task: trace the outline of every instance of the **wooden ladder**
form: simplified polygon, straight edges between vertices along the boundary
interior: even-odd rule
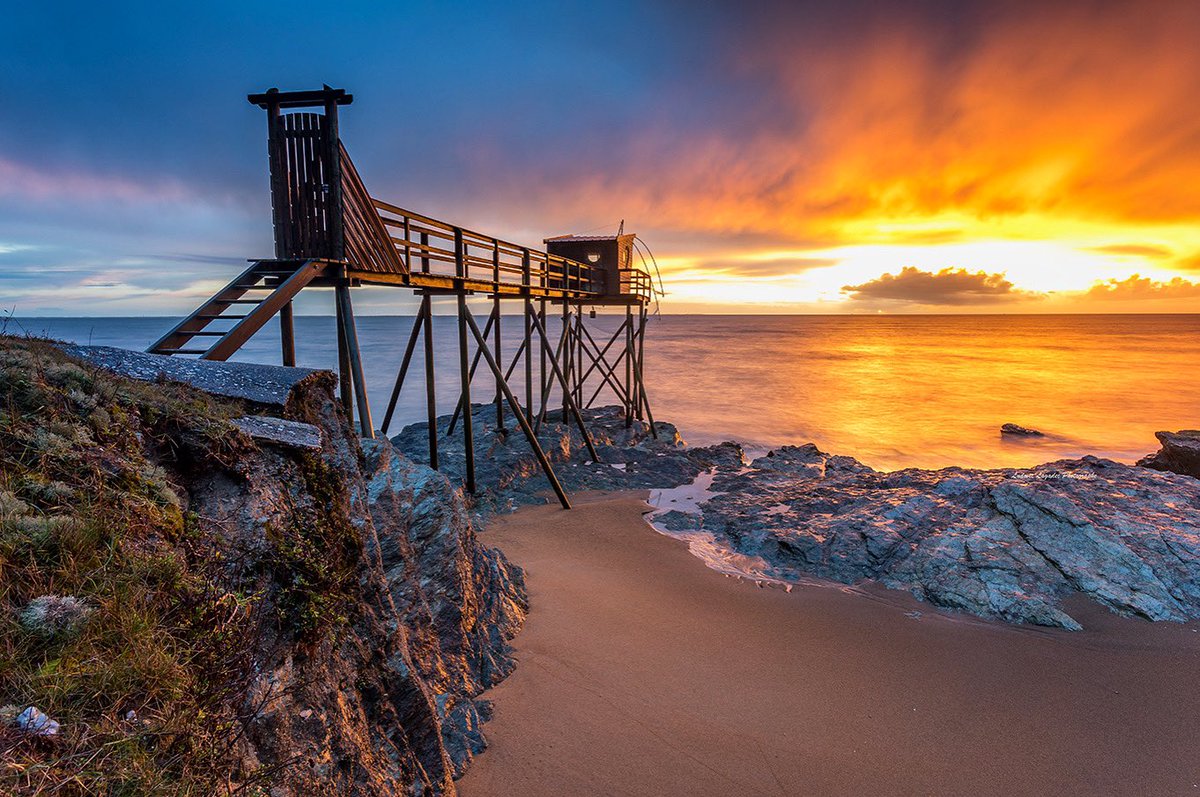
[[[250,267],[147,349],[151,353],[170,355],[200,355],[200,359],[225,361],[292,300],[299,291],[326,271],[329,262],[320,260],[260,260],[252,263]],[[233,326],[210,328],[214,322],[233,321]],[[196,345],[207,339],[214,339],[210,346]],[[235,312],[226,314],[232,308]]]

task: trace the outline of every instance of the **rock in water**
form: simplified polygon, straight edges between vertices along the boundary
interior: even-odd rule
[[[1200,478],[1200,430],[1183,430],[1178,432],[1159,431],[1155,433],[1162,446],[1159,451],[1143,458],[1136,464],[1152,469],[1177,473]]]
[[[1002,435],[1006,435],[1030,437],[1044,437],[1044,433],[1038,430],[1021,426],[1013,423],[1006,423],[1002,425],[1000,430]]]

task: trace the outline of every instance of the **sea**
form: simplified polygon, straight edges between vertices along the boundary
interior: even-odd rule
[[[672,422],[691,445],[736,440],[752,452],[812,442],[827,452],[850,455],[877,469],[964,467],[1019,467],[1089,454],[1130,462],[1158,448],[1154,431],[1200,428],[1200,315],[976,315],[824,316],[683,315],[663,313],[649,318],[645,346],[645,378],[655,420]],[[33,334],[82,343],[144,349],[175,321],[164,317],[13,318],[7,319],[8,334]],[[375,424],[381,425],[413,321],[412,316],[359,316],[357,323]],[[452,316],[436,316],[434,326],[438,413],[452,411],[459,389],[457,323]],[[330,316],[297,316],[298,365],[336,370],[336,327]],[[425,417],[421,346],[417,347],[408,381],[399,396],[389,432]],[[233,359],[279,363],[279,327],[267,326]],[[506,362],[516,353],[521,337],[520,317],[504,317],[501,349]],[[482,363],[472,386],[474,402],[492,400],[495,382]],[[588,321],[598,338],[617,329],[623,317],[601,315]],[[1016,438],[999,433],[1004,422],[1037,429],[1045,436]],[[596,404],[615,403],[604,391]]]

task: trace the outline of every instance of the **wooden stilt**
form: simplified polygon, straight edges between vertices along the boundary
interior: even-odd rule
[[[388,430],[410,363],[418,337],[422,330],[425,307],[426,303],[422,302],[417,315],[414,320],[394,386],[381,428],[385,434]]]
[[[446,431],[447,436],[453,434],[463,410],[463,404],[461,398],[458,402],[452,415]],[[473,381],[476,371],[481,359],[481,352],[477,350],[473,356],[469,372],[469,380]],[[490,313],[483,333],[486,338],[493,326],[495,316]]]
[[[634,424],[634,392],[631,388],[634,383],[634,311],[629,305],[625,305],[625,430]]]
[[[573,375],[572,356],[574,349],[571,333],[572,329],[571,322],[570,307],[564,298],[562,312],[562,321],[564,337],[566,344],[563,349],[562,362],[554,364],[560,366],[565,376],[562,382],[563,395],[562,400],[562,422],[565,426],[567,420],[568,406],[571,401],[571,396],[574,392],[572,379]]]
[[[335,293],[335,315],[337,331],[338,357],[339,396],[345,412],[350,423],[354,424],[354,403],[350,369],[350,357],[346,338],[342,304],[339,289]]]
[[[493,314],[495,319],[494,334],[494,354],[497,362],[502,361],[501,342],[501,301],[498,294],[493,297]],[[502,379],[497,375],[495,402],[497,430],[502,435],[506,432],[504,416],[504,403],[502,399],[501,388]],[[497,253],[497,264],[496,269],[498,281],[499,270]]]
[[[293,311],[293,303],[289,301],[280,309],[280,322],[282,357],[282,365],[294,367],[296,363],[296,356]]]
[[[488,349],[486,339],[480,332],[473,318],[468,315],[464,315],[465,320],[475,338],[476,343],[493,373],[499,386],[510,405],[513,413],[526,437],[563,508],[570,509],[571,504],[557,477],[532,428],[522,413],[506,382],[503,378],[498,363]]]
[[[585,381],[593,371],[599,369],[603,383],[598,387],[584,407],[589,408],[605,385],[610,386],[618,400],[626,401],[628,395],[621,385],[615,371],[621,360],[620,355],[612,364],[608,363],[606,355],[611,347],[624,335],[627,322],[623,322],[616,331],[602,350],[588,332],[586,326],[582,327],[582,331],[593,349],[588,352],[592,363],[582,377]]]
[[[549,364],[563,391],[567,410],[576,422],[586,446],[594,462],[600,462],[599,458],[581,414],[572,399],[572,392],[569,388],[566,377],[560,368],[556,358],[550,358]],[[544,341],[547,335],[540,323],[536,323],[537,331]],[[564,425],[566,422],[566,413],[564,413]]]
[[[534,426],[535,430],[540,432],[540,426],[547,419],[549,405],[554,382],[554,372],[548,372],[548,379],[543,385],[543,393],[541,399],[541,410]],[[568,328],[563,327],[560,332],[560,336],[555,348],[552,353],[548,347],[548,342],[544,334],[541,337],[545,351],[547,361],[557,363],[563,356],[567,341]],[[540,329],[545,330],[543,317]],[[537,321],[534,326],[537,328]]]
[[[538,418],[544,418],[546,413],[547,389],[547,349],[545,341],[539,338],[540,361],[539,366],[539,409]],[[539,302],[539,311],[537,316],[544,325],[547,317],[547,302],[542,298]]]
[[[424,354],[429,456],[429,463],[431,468],[437,471],[439,467],[438,456],[436,398],[436,389],[432,327],[432,296],[427,293],[422,297],[422,305],[424,322]]]
[[[361,352],[358,340],[350,296],[349,287],[343,284],[336,288],[338,303],[342,311],[342,320],[350,369],[359,417],[359,425],[362,436],[371,439],[375,437],[364,376]]]
[[[651,434],[654,439],[658,439],[658,435],[645,386],[644,377],[644,366],[643,351],[645,330],[647,315],[644,307],[640,314],[641,318],[638,331],[639,353],[636,366],[639,402],[639,406],[644,407],[645,416],[650,428]]]
[[[463,440],[465,460],[465,480],[466,490],[473,495],[476,491],[473,438],[473,423],[470,394],[470,377],[468,361],[468,343],[467,339],[469,311],[466,302],[466,294],[460,291],[457,295],[458,315],[461,395],[460,402],[464,409],[462,414],[463,422]]]

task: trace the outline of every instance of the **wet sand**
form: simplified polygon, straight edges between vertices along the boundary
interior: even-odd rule
[[[679,542],[655,533],[642,521],[643,500],[627,495],[581,499],[573,512],[539,506],[493,522],[481,536],[527,570],[532,612],[516,644],[519,664],[515,674],[489,693],[496,713],[485,729],[491,744],[458,784],[462,795],[910,795],[1200,795],[1200,633],[1196,625],[1156,624],[1119,618],[1096,606],[1075,604],[1070,608],[1087,630],[1076,633],[1013,627],[935,611],[901,593],[873,589],[862,593],[830,587],[764,588],[710,571]]]

